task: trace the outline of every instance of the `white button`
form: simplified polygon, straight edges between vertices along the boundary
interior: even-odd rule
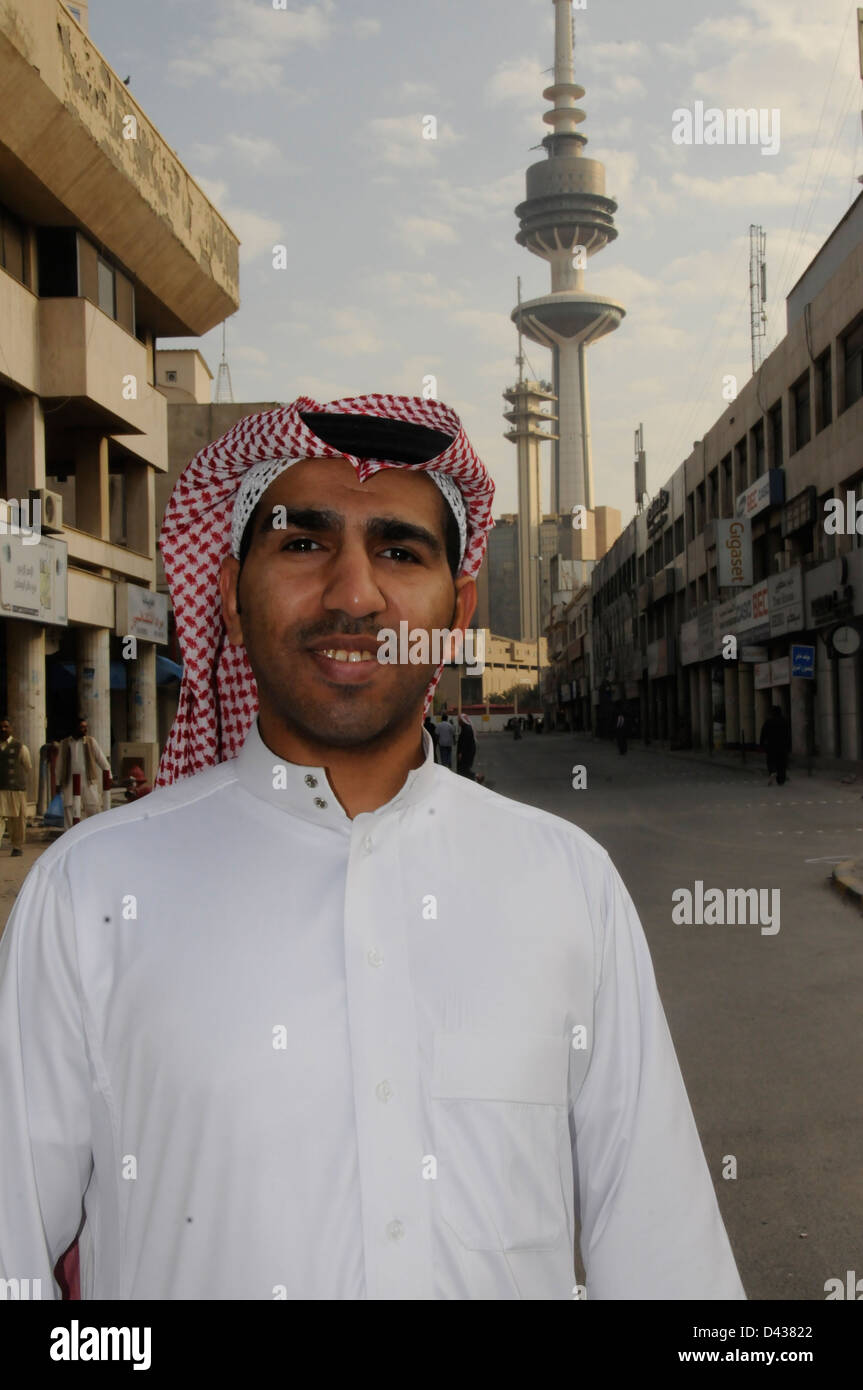
[[[394,1220],[387,1224],[386,1233],[389,1239],[393,1241],[397,1241],[403,1237],[405,1233],[403,1223],[398,1220]]]
[[[393,1094],[392,1088],[389,1082],[385,1080],[378,1083],[376,1090],[376,1095],[379,1101],[385,1103],[390,1099]]]
[[[366,853],[371,853],[373,849],[373,841],[370,835],[366,835],[363,841],[363,848]]]
[[[370,966],[375,967],[380,967],[383,963],[383,956],[375,949],[371,949],[367,954],[367,960]]]

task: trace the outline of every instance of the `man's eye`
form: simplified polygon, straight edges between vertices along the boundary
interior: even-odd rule
[[[308,547],[317,546],[320,544],[309,537],[297,537],[285,543],[280,549],[283,550],[295,550],[299,547]]]
[[[413,563],[420,563],[419,559],[411,552],[399,547],[391,547],[381,553],[385,556],[390,555],[399,557],[399,563],[402,563],[405,558]]]

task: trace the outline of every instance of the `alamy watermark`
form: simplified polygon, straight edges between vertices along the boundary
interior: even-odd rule
[[[42,505],[40,498],[33,499],[10,499],[0,502],[0,535],[11,534],[21,536],[24,545],[37,545],[42,535],[41,525]]]
[[[712,107],[705,108],[703,101],[696,101],[693,108],[676,108],[672,114],[672,142],[678,145],[760,145],[762,155],[777,155],[780,148],[780,109],[731,108],[724,110]]]
[[[780,889],[709,888],[705,892],[703,880],[695,880],[694,892],[685,887],[672,891],[672,923],[688,925],[760,925],[762,935],[776,935],[780,929]]]
[[[377,660],[382,664],[440,665],[443,661],[466,666],[466,675],[483,674],[485,662],[485,629],[450,630],[434,628],[430,630],[419,628],[410,629],[407,620],[401,620],[398,633],[393,628],[383,628],[377,633],[378,647]]]

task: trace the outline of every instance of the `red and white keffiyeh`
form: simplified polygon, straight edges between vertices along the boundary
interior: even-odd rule
[[[254,464],[267,459],[349,458],[361,482],[386,466],[444,472],[456,482],[467,510],[467,544],[459,574],[474,577],[481,566],[492,521],[491,509],[495,485],[471,445],[455,412],[441,402],[415,397],[374,394],[319,404],[309,397],[240,419],[225,435],[199,451],[180,475],[165,512],[159,541],[173,606],[184,666],[177,713],[161,759],[155,786],[163,786],[238,755],[258,710],[257,686],[244,648],[226,641],[218,579],[223,557],[229,553],[233,506],[244,476]],[[317,438],[300,417],[304,413],[363,414],[424,425],[452,436],[452,442],[438,457],[417,465],[351,456]],[[439,666],[428,689],[423,713],[428,709],[443,667]]]

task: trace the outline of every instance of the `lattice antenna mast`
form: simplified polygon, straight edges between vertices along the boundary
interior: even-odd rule
[[[226,322],[222,323],[222,356],[218,368],[216,388],[216,403],[233,403],[234,399],[233,394],[230,369],[226,355]]]
[[[750,224],[750,324],[752,369],[753,375],[759,370],[763,360],[763,350],[767,329],[766,294],[766,234],[760,226]]]

